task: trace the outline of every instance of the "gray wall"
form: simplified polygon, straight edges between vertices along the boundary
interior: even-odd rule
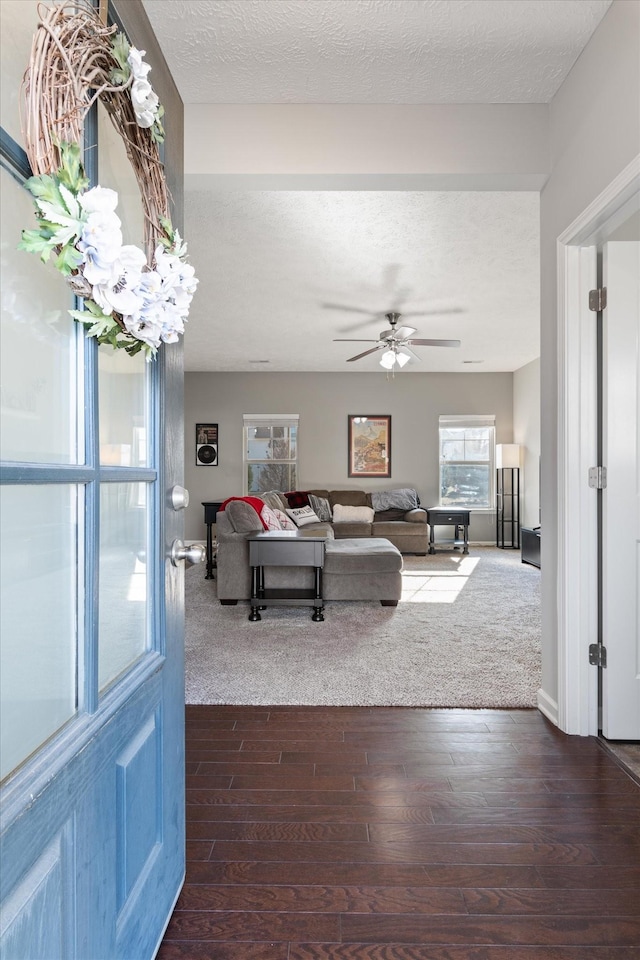
[[[548,700],[557,702],[558,689],[557,652],[557,484],[558,462],[557,437],[558,419],[557,324],[557,238],[637,155],[640,149],[640,5],[626,0],[615,0],[550,105],[552,173],[541,195],[541,411],[542,458],[541,502],[544,533],[542,539],[542,588],[543,606],[542,689]]]
[[[535,527],[540,523],[540,509],[539,489],[541,440],[540,435],[540,359],[536,360],[522,367],[514,373],[513,417],[514,441],[521,445],[521,510],[522,526]]]
[[[388,381],[383,373],[191,373],[185,375],[185,477],[192,501],[186,515],[186,538],[203,540],[205,532],[201,502],[242,494],[242,414],[300,414],[299,487],[388,489],[400,486],[415,486],[424,506],[438,503],[438,417],[442,414],[496,414],[497,442],[513,441],[513,377],[512,373],[474,374],[402,373]],[[347,414],[390,414],[392,418],[392,479],[364,481],[347,477]],[[195,466],[195,422],[219,423],[219,465],[214,467]],[[495,540],[495,514],[472,514],[470,537],[481,542]]]

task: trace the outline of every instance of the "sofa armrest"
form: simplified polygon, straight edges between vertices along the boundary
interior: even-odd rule
[[[414,508],[414,509],[407,511],[404,516],[404,521],[415,523],[427,523],[427,511],[421,508]]]

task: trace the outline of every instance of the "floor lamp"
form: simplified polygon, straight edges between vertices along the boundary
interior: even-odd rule
[[[497,547],[502,548],[520,549],[520,444],[497,444],[496,449],[496,517],[497,527],[496,531]]]

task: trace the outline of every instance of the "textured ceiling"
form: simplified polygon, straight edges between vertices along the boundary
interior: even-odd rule
[[[207,192],[192,190],[187,177],[186,224],[192,262],[200,279],[185,340],[186,370],[380,371],[376,355],[346,366],[347,358],[367,349],[368,344],[332,343],[333,337],[376,337],[386,326],[383,313],[393,308],[427,312],[410,320],[421,337],[462,339],[461,349],[416,347],[422,362],[409,363],[402,373],[434,371],[453,372],[513,371],[539,355],[539,196],[532,192],[321,192],[299,191]],[[371,310],[371,316],[350,311],[349,307]]]
[[[380,370],[376,355],[346,366],[345,359],[367,348],[367,344],[332,343],[334,336],[375,337],[386,326],[382,314],[389,309],[424,310],[428,314],[410,321],[421,337],[461,339],[461,349],[418,348],[422,361],[409,363],[402,374],[423,371],[513,371],[539,355],[539,306],[538,193],[519,192],[394,192],[229,191],[186,177],[185,232],[201,284],[193,305],[185,347],[186,370]],[[366,104],[549,102],[609,8],[611,0],[142,0],[183,98],[188,103],[337,103]],[[350,308],[372,310],[371,318]]]
[[[609,7],[612,0],[142,0],[185,103],[499,103],[549,102]]]

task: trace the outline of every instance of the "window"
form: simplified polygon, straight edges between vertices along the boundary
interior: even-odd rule
[[[440,416],[439,423],[440,505],[445,506],[459,506],[475,509],[487,509],[493,506],[494,497],[493,490],[495,439],[495,416]]]
[[[297,489],[298,424],[299,415],[244,415],[244,460],[245,494],[255,494],[271,490],[289,491]]]

